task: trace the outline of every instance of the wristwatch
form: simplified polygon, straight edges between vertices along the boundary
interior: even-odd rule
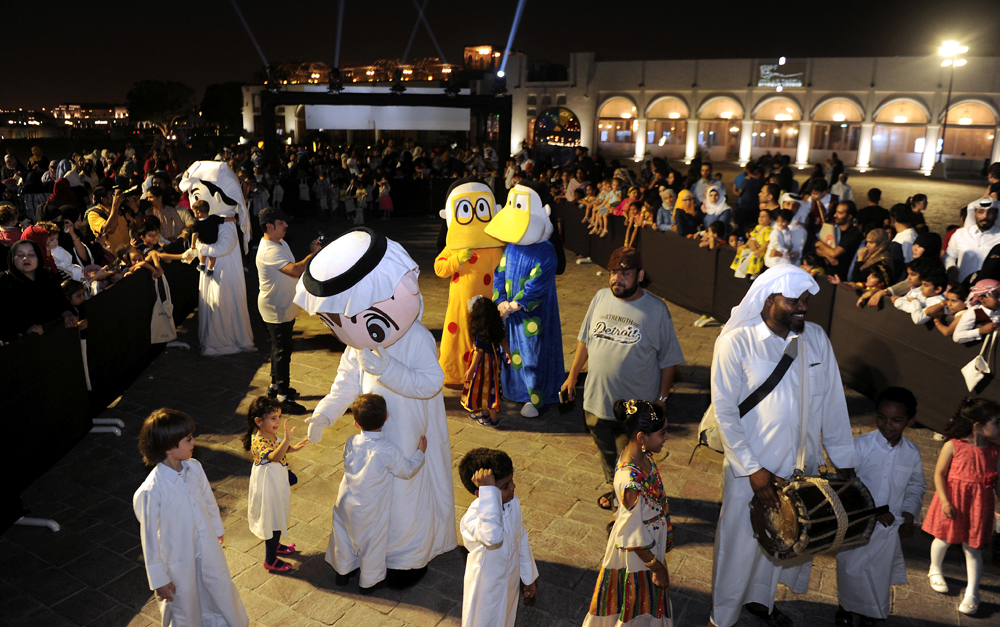
[[[662,402],[667,402],[669,398],[669,394],[664,396],[665,395],[658,396],[657,401]]]

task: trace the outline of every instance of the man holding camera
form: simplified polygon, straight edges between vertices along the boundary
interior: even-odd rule
[[[584,365],[589,362],[589,370],[585,384],[583,406],[586,423],[601,454],[602,466],[607,482],[613,484],[615,464],[627,441],[620,423],[614,419],[613,402],[619,398],[648,400],[661,411],[665,411],[665,406],[676,372],[676,366],[685,362],[666,302],[646,292],[640,286],[645,277],[638,249],[623,247],[612,252],[608,265],[610,277],[609,286],[596,294],[582,323],[576,352],[570,372],[560,390],[560,396],[569,400],[574,398],[577,379]],[[599,507],[610,510],[614,508],[614,492],[610,491],[599,498]]]
[[[282,413],[300,415],[306,413],[306,408],[293,400],[297,393],[290,385],[290,363],[294,321],[300,307],[292,304],[298,278],[304,273],[308,260],[322,248],[318,238],[310,243],[310,254],[298,263],[284,238],[291,218],[278,209],[268,207],[261,210],[258,219],[263,235],[257,251],[256,262],[259,278],[258,307],[271,339],[271,384],[267,392],[268,397],[275,398],[282,403]]]
[[[109,206],[107,202],[108,191],[99,185],[94,194],[96,203],[87,213],[87,221],[95,237],[113,254],[122,246],[130,243],[130,229],[141,226],[143,219],[138,210],[137,200],[141,190],[136,186],[123,192],[120,188],[115,189]]]

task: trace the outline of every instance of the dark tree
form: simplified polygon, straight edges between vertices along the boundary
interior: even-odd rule
[[[155,125],[165,137],[170,136],[170,130],[177,121],[185,117],[192,111],[193,103],[194,89],[182,83],[171,81],[144,80],[135,83],[126,96],[129,110],[129,116],[132,121],[147,121]]]
[[[223,127],[238,128],[242,126],[242,108],[243,104],[242,83],[236,82],[227,82],[220,84],[212,84],[207,87],[200,107],[202,118],[209,122]]]

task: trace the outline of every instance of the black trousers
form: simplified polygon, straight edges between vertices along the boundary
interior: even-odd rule
[[[271,339],[271,387],[275,388],[279,394],[285,394],[290,386],[290,362],[292,350],[292,337],[294,320],[277,324],[265,323]]]

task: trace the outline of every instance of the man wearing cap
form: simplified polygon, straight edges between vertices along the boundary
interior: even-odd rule
[[[971,203],[968,207],[968,216],[965,225],[954,233],[949,242],[944,262],[950,278],[963,281],[981,268],[991,249],[1000,243],[1000,227],[997,223],[999,203],[991,198],[984,197]]]
[[[310,243],[310,254],[301,261],[296,262],[288,244],[284,239],[290,218],[278,208],[264,208],[259,215],[259,223],[264,234],[258,247],[256,258],[259,280],[258,308],[269,333],[271,344],[271,383],[266,395],[282,403],[283,412],[291,414],[305,414],[305,408],[294,400],[297,393],[290,385],[290,361],[292,349],[292,336],[295,317],[299,309],[293,302],[298,278],[302,275],[308,262],[321,248],[318,238]]]
[[[607,482],[612,483],[617,459],[628,440],[614,416],[613,403],[618,398],[634,398],[648,400],[663,411],[673,383],[677,367],[684,359],[666,303],[643,290],[640,286],[645,277],[638,249],[622,247],[613,252],[608,264],[610,276],[609,287],[601,290],[594,297],[581,326],[576,353],[570,372],[561,388],[569,399],[573,398],[578,377],[584,365],[589,363],[589,370],[584,387],[584,415],[592,436],[601,454],[602,466]],[[598,504],[605,509],[612,509],[613,492],[608,492]]]
[[[777,511],[779,502],[776,486],[785,484],[797,468],[814,477],[823,458],[821,443],[832,463],[844,476],[854,476],[854,451],[851,428],[839,371],[829,339],[819,326],[804,321],[810,296],[819,292],[819,286],[806,270],[783,264],[760,274],[738,307],[734,308],[716,343],[711,370],[712,399],[725,452],[722,507],[715,534],[711,624],[728,627],[738,622],[743,607],[771,627],[788,627],[792,621],[773,605],[778,583],[783,583],[796,593],[806,593],[811,569],[811,557],[780,561],[763,552],[754,537],[748,504],[756,497],[765,508]],[[777,372],[782,372],[774,386],[753,407],[739,406]],[[806,437],[800,440],[801,398],[809,398]],[[792,359],[789,363],[782,358],[787,353]]]

